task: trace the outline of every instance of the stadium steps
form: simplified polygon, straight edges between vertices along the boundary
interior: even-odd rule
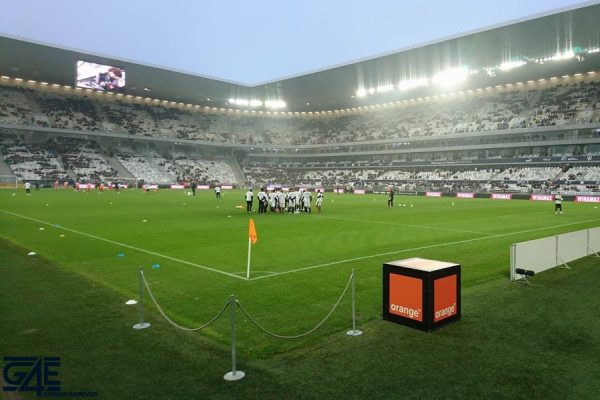
[[[13,178],[16,176],[15,175],[10,167],[5,161],[3,156],[0,156],[0,176],[4,176],[8,178]]]
[[[122,163],[117,159],[116,158],[105,155],[103,155],[109,165],[118,172],[118,175],[120,178],[135,179],[134,175],[129,171],[128,171]]]
[[[246,181],[246,178],[243,172],[239,163],[235,158],[232,158],[225,161],[228,163],[232,170],[237,181],[237,185],[239,186],[243,186]]]

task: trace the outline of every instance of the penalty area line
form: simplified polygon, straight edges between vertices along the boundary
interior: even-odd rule
[[[198,268],[223,275],[242,280],[247,280],[246,278],[230,273],[222,271],[209,267],[173,257],[155,252],[130,245],[83,232],[79,231],[59,225],[46,222],[22,215],[3,210],[0,210],[0,212],[20,218],[32,221],[38,223],[50,226],[83,236],[102,241],[123,247],[162,258]]]
[[[545,230],[600,221],[600,219],[593,219],[584,221],[576,222],[526,230],[501,234],[496,234],[493,236],[487,236],[457,241],[448,242],[405,249],[363,256],[350,259],[341,260],[305,267],[293,270],[279,272],[269,275],[252,278],[249,280],[256,280],[270,278],[278,276],[307,271],[346,263],[367,259],[408,252],[460,244],[498,238]]]

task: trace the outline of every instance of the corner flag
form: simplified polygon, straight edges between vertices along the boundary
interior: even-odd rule
[[[252,244],[255,244],[258,240],[258,238],[255,226],[253,219],[250,219],[249,222],[249,238]]]
[[[246,279],[250,279],[250,268],[251,252],[252,244],[255,244],[258,240],[258,238],[255,226],[253,219],[249,219],[249,229],[248,236],[249,234],[248,243],[248,251],[247,266],[247,270]]]

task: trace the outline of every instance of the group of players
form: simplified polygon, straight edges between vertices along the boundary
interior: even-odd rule
[[[313,199],[313,195],[309,190],[299,189],[293,191],[285,192],[280,189],[276,189],[267,193],[266,188],[261,188],[256,197],[258,201],[258,208],[259,214],[265,214],[270,211],[272,213],[312,213],[312,209],[311,204]],[[252,188],[245,193],[246,206],[247,213],[253,211],[254,194]],[[317,209],[317,213],[321,213],[323,198],[323,194],[321,190],[316,190],[316,200],[315,205]]]

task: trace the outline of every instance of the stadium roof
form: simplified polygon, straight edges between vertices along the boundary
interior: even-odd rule
[[[357,89],[372,90],[397,84],[401,81],[429,78],[448,69],[467,66],[471,71],[479,73],[469,78],[470,85],[492,85],[548,75],[581,72],[599,67],[599,54],[585,51],[600,46],[600,4],[596,2],[578,8],[477,32],[473,32],[349,64],[253,86],[179,72],[42,44],[6,36],[0,37],[0,75],[63,85],[74,85],[76,61],[81,60],[122,67],[127,71],[126,93],[135,96],[147,97],[203,106],[234,108],[245,108],[229,105],[229,99],[284,100],[287,104],[286,111],[318,111],[350,108],[362,105],[396,100],[407,96],[407,92],[379,93],[361,98],[357,96]],[[496,68],[506,62],[528,62],[527,67],[509,71]],[[410,95],[435,91],[434,87],[410,91]],[[485,67],[496,71],[489,74],[481,73]],[[562,60],[561,54],[570,54]]]

